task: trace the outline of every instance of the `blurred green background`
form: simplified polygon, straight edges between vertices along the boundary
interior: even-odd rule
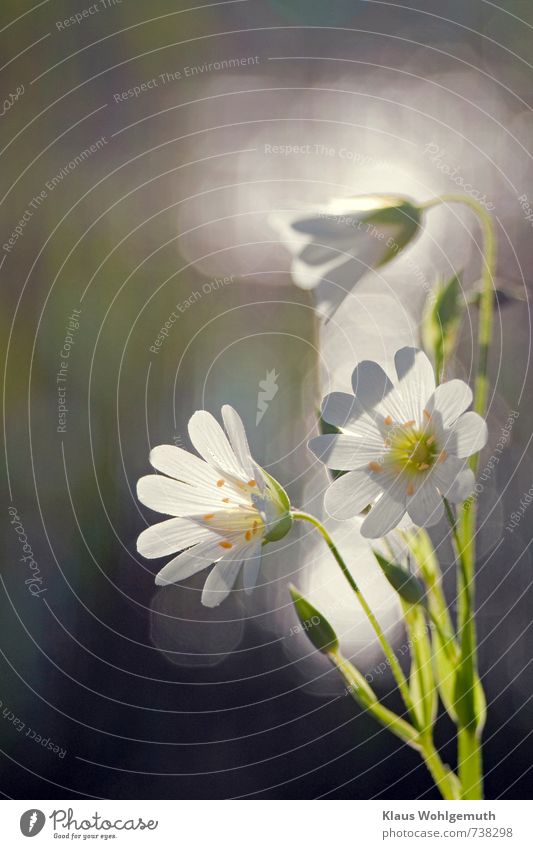
[[[311,298],[291,285],[288,256],[267,223],[270,212],[345,194],[374,191],[404,192],[420,199],[457,188],[456,177],[491,200],[499,232],[498,276],[514,297],[499,305],[492,362],[491,432],[495,443],[511,409],[519,412],[505,456],[484,495],[479,591],[481,659],[491,706],[486,745],[488,795],[518,798],[528,793],[530,710],[531,524],[528,514],[511,535],[503,527],[531,483],[530,287],[533,247],[527,204],[533,202],[531,155],[531,3],[516,1],[501,7],[478,0],[403,4],[341,0],[322,3],[241,0],[189,8],[189,4],[124,0],[120,3],[4,2],[0,14],[2,54],[2,308],[0,337],[5,364],[4,415],[6,487],[0,671],[1,792],[15,798],[85,797],[138,798],[298,797],[413,798],[434,793],[422,766],[357,711],[333,684],[327,693],[313,694],[297,659],[307,649],[287,650],[286,578],[305,569],[295,547],[246,608],[239,593],[213,616],[198,605],[200,578],[187,589],[154,591],[156,564],[144,562],[135,553],[136,536],[155,517],[135,502],[134,482],[147,471],[149,446],[169,441],[189,448],[186,423],[194,408],[233,403],[247,421],[254,453],[299,497],[311,462],[305,448],[318,392],[317,336]],[[466,288],[474,286],[480,269],[476,227],[468,215],[439,211],[405,258],[378,278],[362,279],[359,291],[396,291],[400,310],[418,315],[425,294],[420,282],[463,269]],[[24,582],[29,574],[6,509],[15,504],[47,590],[35,599]],[[58,372],[70,314],[81,309],[68,361],[66,431],[58,432]],[[279,390],[260,425],[255,425],[258,385],[272,368],[279,374]],[[468,378],[472,364],[473,308],[462,332],[459,369]],[[62,758],[26,735],[29,727],[67,752]],[[271,153],[272,146],[309,146],[306,153]],[[440,743],[450,761],[454,755],[445,722]],[[154,342],[174,311],[180,315],[157,347]],[[382,693],[392,685],[383,675]]]

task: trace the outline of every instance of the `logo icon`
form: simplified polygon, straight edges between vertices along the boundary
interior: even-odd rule
[[[30,809],[22,814],[20,821],[20,829],[23,835],[27,837],[33,837],[40,833],[44,826],[46,821],[45,813],[37,809]]]
[[[276,373],[275,369],[266,372],[266,379],[259,381],[259,390],[257,400],[256,426],[259,424],[268,408],[269,404],[274,398],[278,391],[277,379],[278,379],[280,373]]]

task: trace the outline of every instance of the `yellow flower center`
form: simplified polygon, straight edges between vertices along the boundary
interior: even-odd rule
[[[387,436],[385,443],[388,450],[385,460],[386,464],[392,467],[396,474],[405,473],[411,477],[427,471],[440,459],[441,455],[433,433],[426,429],[417,428],[414,422],[406,422],[405,424],[392,427]]]

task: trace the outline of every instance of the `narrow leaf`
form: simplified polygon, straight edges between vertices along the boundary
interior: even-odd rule
[[[300,594],[296,587],[291,585],[289,589],[295,608],[303,630],[304,630],[314,647],[324,654],[331,654],[337,651],[339,647],[338,639],[333,628],[321,613],[308,601]]]
[[[390,584],[404,601],[411,605],[422,604],[425,599],[425,590],[421,581],[412,573],[407,569],[396,563],[389,561],[378,552],[374,551],[374,555],[384,574]]]

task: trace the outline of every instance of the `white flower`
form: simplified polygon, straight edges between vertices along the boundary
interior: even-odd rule
[[[380,267],[397,255],[404,246],[418,233],[420,222],[420,209],[407,198],[399,196],[369,195],[332,199],[328,204],[306,211],[275,213],[268,221],[278,233],[293,256],[291,275],[297,286],[304,289],[316,289],[315,295],[319,311],[328,319],[367,269]]]
[[[380,365],[371,361],[363,361],[354,370],[352,380],[355,397],[338,391],[324,398],[322,413],[324,420],[340,429],[340,433],[315,437],[309,444],[311,449],[329,468],[349,471],[333,482],[326,492],[325,508],[334,518],[345,519],[354,516],[370,504],[374,505],[362,524],[361,533],[368,538],[377,538],[385,535],[399,524],[406,512],[414,525],[427,526],[438,522],[444,512],[442,496],[453,502],[463,501],[472,493],[475,476],[464,459],[483,448],[487,438],[486,422],[475,412],[464,412],[472,402],[472,392],[465,382],[453,379],[436,387],[433,369],[426,355],[419,349],[404,347],[395,354],[395,363],[398,381],[395,387]]]
[[[156,576],[156,584],[163,585],[184,580],[212,564],[216,564],[206,580],[202,595],[202,603],[210,608],[216,606],[226,598],[236,581],[240,568],[244,563],[243,584],[245,591],[250,592],[255,585],[259,571],[262,544],[285,536],[291,525],[288,497],[280,485],[255,463],[251,456],[243,424],[235,409],[226,405],[221,409],[227,436],[214,417],[206,411],[197,411],[189,421],[189,435],[194,446],[203,459],[173,445],[160,445],[150,452],[150,461],[153,467],[165,475],[149,475],[138,480],[137,491],[139,500],[149,508],[174,517],[148,528],[138,537],[137,550],[145,557],[156,558],[180,551]]]

